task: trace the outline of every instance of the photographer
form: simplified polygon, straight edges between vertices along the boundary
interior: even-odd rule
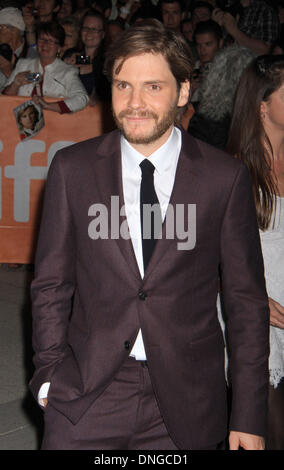
[[[21,12],[17,8],[7,7],[0,10],[0,91],[3,89],[8,79],[12,72],[17,60],[23,52],[24,44],[24,38],[25,24]]]
[[[212,15],[212,19],[219,23],[233,39],[236,42],[241,46],[249,48],[257,55],[267,54],[272,44],[278,38],[279,32],[279,21],[276,13],[273,8],[268,5],[264,0],[219,0],[217,3],[218,8],[214,9]],[[238,7],[240,13],[232,14]]]
[[[60,113],[68,113],[78,111],[82,109],[88,104],[89,98],[78,76],[78,71],[76,68],[66,64],[56,57],[64,43],[65,33],[63,27],[56,22],[48,22],[39,24],[37,32],[37,46],[39,57],[34,59],[20,59],[17,64],[15,69],[9,79],[6,87],[3,93],[9,95],[28,96],[32,96],[35,103],[40,104],[44,109],[54,111]],[[64,101],[46,102],[43,96],[60,98],[64,98]]]
[[[70,57],[64,58],[64,61],[69,64],[76,66],[79,71],[79,76],[90,98],[90,104],[93,105],[98,101],[110,101],[110,85],[103,73],[104,53],[105,20],[103,15],[99,12],[91,9],[83,16],[81,31],[81,40],[83,44],[82,50],[78,53],[74,52]]]

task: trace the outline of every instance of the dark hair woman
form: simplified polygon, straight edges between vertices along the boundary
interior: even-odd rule
[[[269,419],[267,447],[271,450],[284,450],[284,291],[284,56],[265,55],[255,58],[246,69],[241,78],[237,91],[228,142],[227,150],[245,163],[250,171],[255,200],[263,253],[270,310],[270,358],[269,363],[270,377],[269,400]]]

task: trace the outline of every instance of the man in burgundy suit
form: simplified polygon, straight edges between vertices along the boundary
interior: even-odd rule
[[[106,135],[73,145],[58,152],[51,165],[48,178],[32,288],[34,324],[35,373],[29,385],[45,411],[45,430],[42,449],[153,449],[164,450],[187,449],[214,449],[227,435],[226,383],[224,369],[224,342],[216,307],[220,272],[227,318],[227,335],[232,401],[229,425],[230,448],[263,449],[266,426],[266,409],[268,378],[268,306],[254,204],[247,169],[236,159],[194,139],[174,124],[188,100],[192,67],[187,44],[178,34],[167,30],[156,20],[130,27],[109,50],[106,61],[106,70],[112,81],[113,109],[118,129]],[[147,210],[153,204],[156,227],[164,220],[161,231],[148,227]]]

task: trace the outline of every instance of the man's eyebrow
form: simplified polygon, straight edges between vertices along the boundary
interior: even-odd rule
[[[168,83],[164,80],[150,80],[143,83],[147,84],[161,84]]]
[[[155,80],[148,80],[142,83],[145,84],[164,84],[168,82],[165,80],[161,80],[155,79],[157,80],[153,79]],[[115,79],[114,77],[113,82],[114,83],[119,83],[123,82],[126,83],[130,83],[126,80],[122,79]]]

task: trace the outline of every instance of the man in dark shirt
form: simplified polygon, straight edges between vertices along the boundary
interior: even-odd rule
[[[274,9],[263,0],[240,0],[241,6],[242,6],[241,13],[235,17],[230,12],[225,12],[218,8],[213,11],[212,18],[219,23],[234,40],[240,45],[248,48],[258,55],[267,54],[271,46],[278,37],[280,30],[279,20],[277,14]]]

